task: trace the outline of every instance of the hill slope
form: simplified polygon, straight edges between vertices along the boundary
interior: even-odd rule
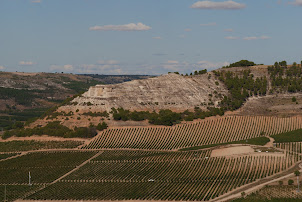
[[[76,109],[98,111],[110,111],[112,107],[117,108],[121,107],[125,109],[142,111],[143,110],[152,111],[150,110],[170,109],[174,111],[183,111],[187,109],[191,110],[195,107],[206,108],[208,105],[217,106],[223,95],[227,94],[227,90],[211,73],[195,76],[182,76],[172,73],[158,77],[141,80],[136,80],[120,84],[108,85],[99,85],[90,87],[88,91],[81,96],[76,98],[72,101],[72,105],[61,107],[61,110],[72,111]]]

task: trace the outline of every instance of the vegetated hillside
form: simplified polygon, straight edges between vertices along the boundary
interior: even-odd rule
[[[280,62],[276,62],[273,66],[261,65],[241,67],[236,67],[240,62],[230,64],[230,67],[219,69],[208,73],[204,70],[185,75],[181,75],[177,72],[141,80],[136,80],[119,84],[105,85],[98,85],[90,87],[88,91],[72,100],[69,104],[62,106],[58,109],[58,113],[73,113],[77,120],[82,118],[81,114],[107,111],[110,115],[106,121],[110,121],[109,126],[117,126],[116,122],[112,122],[112,118],[116,121],[139,121],[148,120],[149,124],[162,125],[172,125],[178,123],[183,120],[190,121],[216,115],[222,115],[226,112],[230,111],[234,114],[247,115],[266,115],[269,110],[267,107],[261,108],[261,103],[252,104],[250,108],[249,112],[240,113],[241,107],[248,104],[250,100],[265,99],[273,96],[296,96],[299,98],[302,87],[302,72],[300,64],[287,65],[285,61]],[[290,109],[286,108],[281,114],[282,116]],[[71,120],[73,123],[65,125],[74,125],[77,121]],[[92,118],[82,120],[88,123]],[[57,120],[65,118],[59,116]],[[295,105],[299,106],[298,99]],[[247,64],[253,64],[249,60]],[[299,93],[295,95],[293,93]]]
[[[58,73],[33,73],[11,72],[0,72],[0,128],[8,129],[16,127],[16,123],[23,122],[35,117],[39,117],[49,108],[60,103],[67,98],[86,91],[92,86],[103,83],[116,83],[123,82],[123,79],[129,80],[134,79],[139,79],[139,76],[107,76],[103,75],[99,77],[96,75],[81,75]],[[142,78],[148,77],[146,75]]]

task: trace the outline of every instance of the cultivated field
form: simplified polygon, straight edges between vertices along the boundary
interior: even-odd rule
[[[263,135],[267,136],[302,128],[302,118],[300,117],[282,118],[258,116],[252,117],[231,116],[229,117],[222,117],[214,119],[208,119],[193,123],[183,124],[170,127],[134,127],[109,129],[101,133],[92,141],[87,145],[82,148],[85,149],[119,148],[141,149],[170,150],[188,147],[213,144],[230,142],[258,137]]]
[[[169,200],[209,200],[243,185],[274,174],[283,171],[295,163],[297,159],[290,155],[286,157],[260,156],[247,156],[235,158],[209,158],[210,151],[186,152],[173,152],[119,151],[106,151],[96,158],[91,161],[81,168],[54,184],[28,197],[28,199],[35,199],[39,200],[50,199],[106,200],[140,199]]]
[[[9,159],[4,161],[0,161],[0,184],[28,184],[29,171],[31,174],[33,184],[49,183],[66,173],[74,168],[82,162],[95,154],[97,152],[88,152],[82,151],[84,152],[39,152],[31,153],[21,156],[17,158]]]
[[[141,127],[113,128],[105,130],[81,148],[76,148],[79,143],[75,142],[57,143],[53,141],[48,151],[43,142],[33,142],[33,148],[37,151],[21,151],[31,149],[29,142],[9,142],[2,145],[2,152],[0,156],[0,197],[3,196],[5,187],[8,200],[20,199],[41,200],[168,200],[184,201],[188,200],[209,201],[243,189],[253,183],[261,183],[264,178],[270,177],[274,178],[297,165],[301,160],[302,142],[276,143],[274,147],[272,141],[267,144],[268,138],[264,142],[265,146],[257,145],[246,145],[250,143],[261,142],[263,138],[251,139],[257,137],[273,135],[302,128],[302,118],[298,117],[287,118],[267,117],[221,117],[168,127]],[[196,150],[176,150],[182,148],[223,143],[232,143],[239,140],[245,140],[238,143],[245,145],[224,145]],[[33,186],[28,186],[29,171]]]

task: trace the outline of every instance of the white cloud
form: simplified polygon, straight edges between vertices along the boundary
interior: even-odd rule
[[[298,6],[302,6],[302,0],[296,0],[292,2],[290,2],[290,4]]]
[[[129,23],[131,24],[119,25],[110,25],[98,26],[90,27],[89,30],[96,31],[144,31],[152,29],[150,28],[152,27],[142,24],[144,23],[140,23],[134,24],[136,23]]]
[[[227,10],[242,9],[246,7],[246,5],[244,4],[238,3],[231,0],[222,2],[204,1],[199,1],[195,3],[191,6],[191,8],[200,9],[205,9],[222,10]]]
[[[230,28],[228,29],[223,30],[226,32],[233,32],[234,30]]]
[[[213,23],[200,24],[200,26],[216,26],[217,25],[216,22],[211,22]]]
[[[3,66],[0,66],[0,70],[3,70],[7,68]]]
[[[231,36],[227,36],[223,38],[226,38],[224,39],[232,40],[241,39],[239,37]]]
[[[179,35],[180,38],[185,38],[187,36],[183,35]]]
[[[159,40],[163,38],[159,36],[155,36],[157,37],[152,37],[152,39],[159,39]]]
[[[52,65],[50,66],[50,70],[54,71],[52,70],[63,71],[69,71],[69,72],[74,70],[74,69],[73,65],[68,64],[64,65]]]
[[[34,62],[30,61],[21,61],[20,60],[19,65],[24,66],[31,66],[35,64]]]
[[[269,39],[271,38],[268,36],[262,36],[258,37],[254,36],[249,36],[251,37],[244,37],[243,40],[260,40],[258,39],[262,40]]]
[[[193,30],[188,28],[183,30],[186,32],[189,32]]]
[[[31,3],[41,3],[41,0],[32,0]]]

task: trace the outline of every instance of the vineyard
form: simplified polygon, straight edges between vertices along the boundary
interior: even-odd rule
[[[46,142],[29,141],[25,142],[15,141],[1,143],[0,152],[0,198],[6,184],[9,201],[18,198],[34,200],[141,200],[209,201],[251,183],[259,183],[261,179],[266,178],[290,169],[302,160],[302,142],[273,142],[264,136],[280,137],[287,141],[294,137],[298,141],[299,131],[294,131],[302,127],[302,118],[298,117],[285,118],[269,117],[222,117],[168,127],[135,127],[111,128],[103,131],[86,145],[81,148],[75,148],[82,142],[50,142],[48,146]],[[20,152],[24,150],[37,150],[42,149],[64,148],[72,148],[65,150]],[[198,150],[202,145],[218,145],[223,144],[219,148],[211,147]],[[31,176],[32,187],[28,186],[29,171]],[[269,142],[270,147],[262,146]],[[255,144],[253,145],[234,145],[239,144]],[[279,196],[286,197],[285,193]],[[194,146],[197,150],[190,149]]]
[[[276,185],[271,185],[265,187],[254,193],[248,196],[244,199],[245,200],[241,199],[234,200],[234,202],[249,202],[253,201],[265,202],[269,201],[274,202],[284,202],[282,201],[291,202],[300,202],[302,199],[302,194],[301,190],[299,193],[296,192],[297,186]]]
[[[29,186],[27,185],[9,185],[3,186],[5,185],[0,185],[0,200],[3,201],[4,201],[4,193],[6,190],[6,198],[8,201],[12,201],[23,197],[23,196],[29,192],[38,188],[40,187],[36,185]]]
[[[302,142],[290,142],[288,143],[276,143],[276,147],[284,150],[290,153],[291,154],[301,154],[302,152]]]
[[[224,158],[226,157],[213,158],[209,157],[211,150],[206,151],[184,152],[122,151],[106,151],[76,171],[54,184],[49,186],[42,190],[29,196],[27,199],[45,200],[43,199],[72,200],[118,200],[133,199],[176,200],[210,200],[243,185],[285,170],[295,163],[298,159],[297,156],[286,154],[288,155],[283,157],[273,156],[245,156],[233,158]]]
[[[4,154],[0,154],[0,160],[5,159],[16,155],[19,153],[2,153]]]
[[[80,141],[39,141],[29,140],[27,141],[14,141],[0,142],[0,152],[7,152],[26,151],[32,150],[47,149],[51,149],[70,148],[75,148],[84,143]]]
[[[48,183],[53,181],[74,168],[82,162],[86,160],[95,154],[95,152],[39,152],[35,153],[30,153],[26,155],[21,156],[17,158],[9,159],[4,161],[0,161],[0,180],[1,184],[27,184],[28,180],[29,172],[31,173],[32,183],[37,184],[44,183]]]
[[[102,132],[92,140],[89,144],[81,148],[86,149],[119,148],[165,150],[170,150],[189,147],[222,143],[230,142],[249,139],[265,135],[266,136],[282,133],[302,128],[302,118],[300,117],[282,118],[258,116],[253,117],[245,116],[231,116],[229,117],[222,117],[214,119],[207,119],[196,122],[169,127],[144,127],[114,128],[108,129]]]

